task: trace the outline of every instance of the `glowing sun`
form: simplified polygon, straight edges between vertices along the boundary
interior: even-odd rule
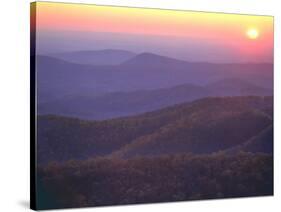
[[[251,28],[247,30],[246,33],[247,37],[250,39],[257,39],[259,36],[259,31],[258,30],[254,28]]]

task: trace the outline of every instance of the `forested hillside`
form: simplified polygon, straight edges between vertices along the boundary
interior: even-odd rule
[[[273,159],[271,155],[263,154],[240,153],[232,156],[222,153],[217,154],[196,156],[191,154],[167,155],[154,158],[144,157],[139,157],[128,160],[105,158],[99,158],[82,161],[69,161],[63,164],[52,163],[45,167],[38,170],[38,194],[40,198],[39,207],[47,209],[65,207],[75,207],[123,204],[190,200],[220,198],[241,197],[269,195],[273,195]]]
[[[39,116],[38,121],[38,163],[46,163],[52,161],[65,161],[71,159],[85,159],[90,157],[107,155],[111,154],[120,157],[133,157],[137,155],[157,155],[175,153],[211,153],[240,145],[256,136],[263,130],[272,124],[272,117],[268,111],[272,111],[272,97],[219,97],[215,98],[206,98],[190,103],[186,103],[147,113],[141,115],[102,121],[87,121],[56,116]]]

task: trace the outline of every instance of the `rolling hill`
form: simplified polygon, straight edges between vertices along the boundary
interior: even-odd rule
[[[135,116],[124,118],[111,119],[102,121],[87,121],[57,116],[38,116],[38,162],[43,164],[52,161],[64,161],[72,159],[85,159],[90,157],[108,155],[117,157],[130,158],[140,155],[149,156],[153,156],[165,154],[186,153],[206,154],[228,149],[241,145],[260,133],[266,128],[272,125],[272,117],[266,112],[272,110],[272,97],[211,97],[202,99],[189,103],[185,103],[155,111]]]
[[[272,95],[272,90],[257,86],[243,80],[230,78],[232,79],[224,79],[206,86],[198,86],[190,84],[184,84],[169,88],[165,88],[153,90],[141,90],[129,92],[113,92],[98,96],[80,96],[68,97],[38,105],[38,110],[39,114],[52,114],[85,119],[90,120],[100,120],[125,116],[134,115],[159,109],[181,103],[188,102],[208,96],[245,96],[252,95],[263,96]]]

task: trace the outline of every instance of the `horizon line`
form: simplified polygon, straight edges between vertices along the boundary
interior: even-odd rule
[[[269,64],[274,65],[274,61],[270,62],[271,61],[264,61],[258,62],[254,61],[242,62],[229,61],[229,62],[210,61],[198,60],[188,60],[180,58],[168,56],[163,54],[160,54],[148,51],[143,51],[138,53],[133,51],[123,49],[113,48],[106,48],[102,49],[94,49],[76,50],[72,50],[56,52],[42,53],[42,52],[35,55],[36,56],[45,56],[50,57],[56,59],[62,60],[67,62],[71,62],[66,60],[65,60],[55,56],[55,55],[60,54],[66,54],[80,52],[98,52],[111,50],[112,51],[124,51],[129,52],[135,54],[132,58],[130,58],[124,62],[128,61],[134,58],[143,54],[150,54],[152,55],[166,58],[180,61],[188,63],[197,63],[216,64],[222,65],[241,64],[245,64],[243,65],[252,64]],[[76,63],[74,64],[78,64],[80,63]],[[70,63],[75,63],[73,62],[72,62]]]

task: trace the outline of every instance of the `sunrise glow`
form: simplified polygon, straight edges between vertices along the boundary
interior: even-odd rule
[[[73,39],[78,43],[82,43],[88,33],[111,33],[112,37],[107,43],[111,43],[114,38],[113,33],[123,35],[137,35],[143,42],[147,42],[147,46],[151,46],[149,39],[158,36],[157,42],[162,45],[154,48],[161,49],[166,49],[164,37],[169,37],[168,41],[175,40],[190,41],[191,45],[183,43],[178,45],[183,47],[195,49],[200,48],[204,45],[208,48],[214,48],[213,52],[217,54],[221,51],[221,56],[213,55],[214,59],[220,57],[219,60],[224,60],[226,49],[230,55],[229,57],[239,57],[243,58],[248,57],[252,60],[258,59],[271,60],[272,56],[273,40],[273,17],[269,16],[239,15],[235,14],[213,13],[185,11],[150,9],[92,5],[43,2],[36,2],[36,28],[40,35],[53,36],[58,36],[65,42],[66,38],[71,36],[74,32],[78,35]],[[45,40],[53,40],[49,37],[45,39],[42,36],[41,43]],[[52,45],[55,47],[62,42],[58,41]],[[201,52],[204,56],[205,49],[194,51]],[[131,45],[129,50],[135,51]],[[63,33],[71,30],[72,33]],[[70,44],[74,44],[71,40]],[[44,46],[49,46],[49,43]],[[254,40],[258,42],[251,42]]]

